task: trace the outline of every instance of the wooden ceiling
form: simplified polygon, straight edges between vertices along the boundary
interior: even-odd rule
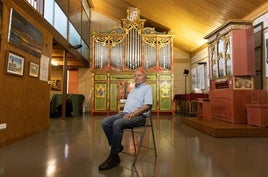
[[[127,18],[127,11],[128,7],[135,7],[140,9],[141,18],[146,19],[146,26],[156,27],[156,30],[161,31],[166,31],[170,30],[175,33],[174,40],[174,45],[177,49],[190,54],[196,51],[206,43],[203,36],[205,36],[223,24],[230,19],[243,19],[259,7],[263,6],[267,6],[267,0],[88,0],[93,10],[94,10],[114,19],[120,20]]]

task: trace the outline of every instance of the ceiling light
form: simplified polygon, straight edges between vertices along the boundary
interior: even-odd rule
[[[58,66],[58,63],[56,61],[52,60],[51,59],[51,64],[54,66]]]

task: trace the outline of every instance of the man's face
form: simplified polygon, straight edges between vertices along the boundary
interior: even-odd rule
[[[134,76],[134,80],[135,84],[140,84],[146,81],[146,76],[143,72],[138,70],[138,71],[135,72]]]

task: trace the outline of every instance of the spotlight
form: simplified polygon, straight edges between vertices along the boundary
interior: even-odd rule
[[[186,74],[186,77],[189,73],[189,70],[185,69],[184,70],[183,75],[185,76]]]

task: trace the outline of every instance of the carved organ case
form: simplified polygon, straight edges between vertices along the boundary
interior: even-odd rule
[[[255,66],[254,37],[253,27],[251,22],[241,21],[229,21],[221,27],[205,37],[208,41],[210,74],[210,90],[209,95],[211,106],[212,117],[218,119],[234,123],[247,123],[246,110],[246,104],[250,103],[250,94],[254,87]]]
[[[154,102],[153,111],[158,112],[173,112],[173,107],[172,103],[173,93],[173,35],[169,33],[161,33],[154,30],[154,28],[144,27],[145,20],[140,18],[139,10],[135,8],[129,8],[127,12],[128,14],[127,19],[122,19],[122,27],[114,27],[110,32],[94,34],[93,37],[93,52],[94,50],[92,65],[93,81],[94,95],[92,99],[92,113],[102,113],[117,112],[117,106],[121,100],[126,99],[128,91],[128,87],[133,83],[133,74],[135,70],[141,68],[147,71],[148,77],[147,82],[152,85],[154,92]]]

